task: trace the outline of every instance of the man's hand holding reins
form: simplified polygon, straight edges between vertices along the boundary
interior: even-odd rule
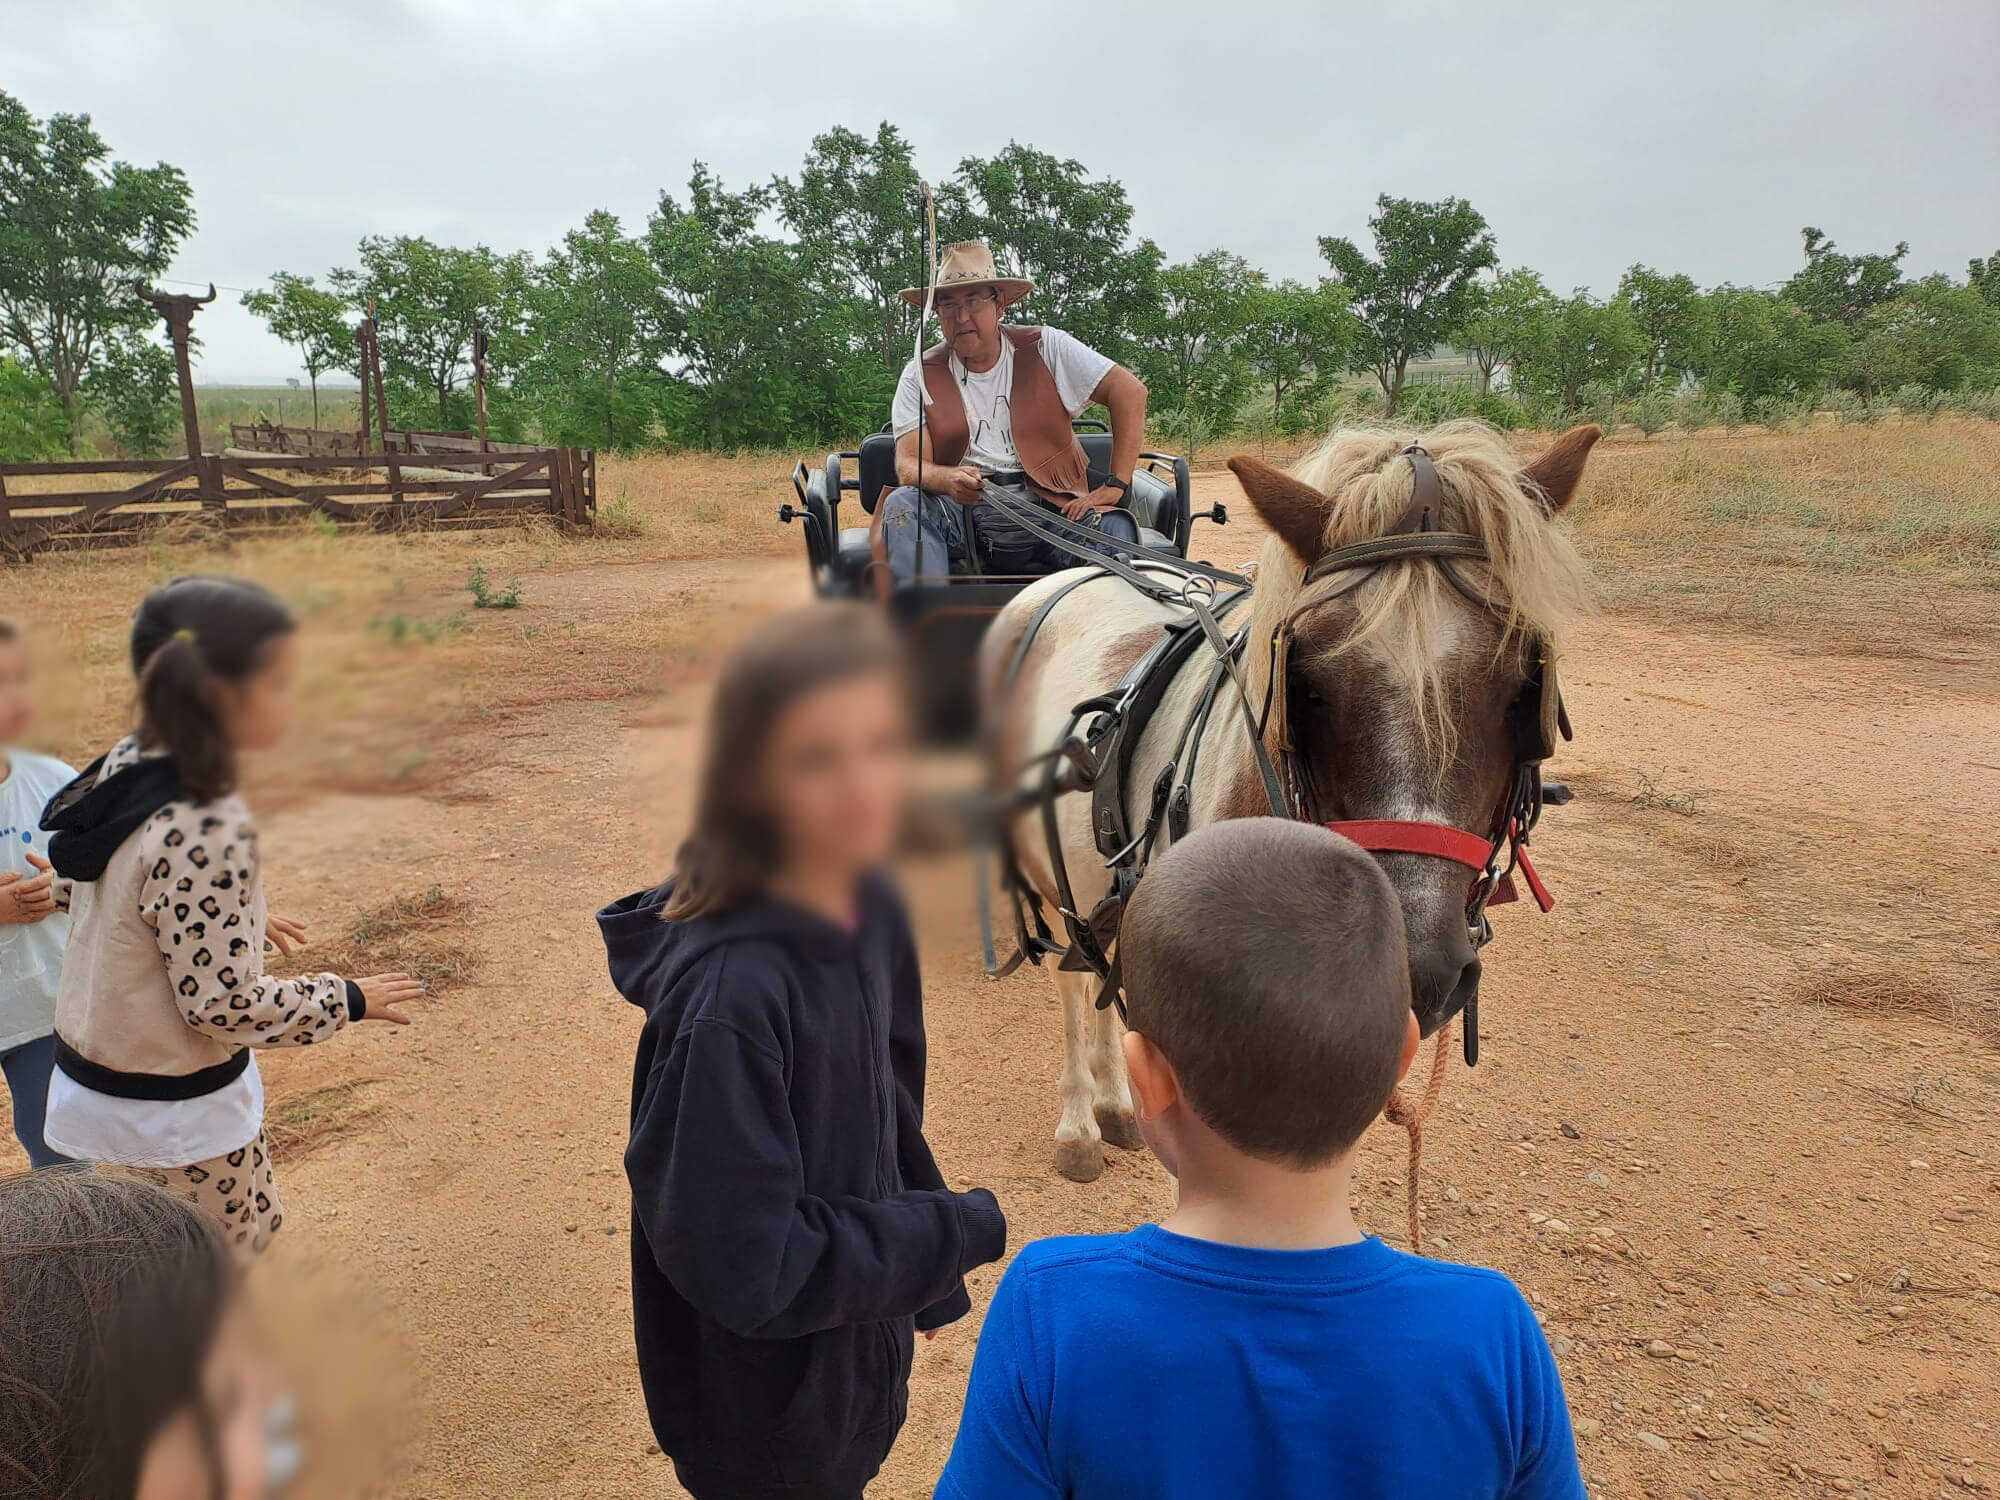
[[[1092,513],[1118,508],[1124,501],[1124,493],[1112,486],[1100,486],[1083,497],[1072,498],[1063,503],[1062,512],[1067,519],[1078,522],[1085,521]]]
[[[970,466],[960,466],[937,468],[926,467],[924,471],[924,488],[938,494],[944,495],[962,505],[969,506],[980,500],[985,478],[979,470]]]

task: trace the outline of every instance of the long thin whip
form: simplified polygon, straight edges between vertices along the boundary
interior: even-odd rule
[[[913,342],[912,370],[916,381],[919,404],[915,515],[917,528],[915,578],[924,578],[924,561],[926,494],[923,487],[923,469],[926,438],[926,410],[932,399],[923,372],[923,341],[929,318],[932,314],[939,272],[937,245],[935,196],[931,184],[920,178],[918,184],[921,196],[926,273],[926,292]]]

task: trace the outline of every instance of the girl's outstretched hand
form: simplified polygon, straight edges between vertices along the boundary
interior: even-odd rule
[[[364,1021],[382,1020],[401,1025],[408,1025],[410,1018],[399,1011],[399,1007],[425,996],[425,987],[420,981],[402,973],[392,973],[355,980],[364,997]]]
[[[306,930],[303,924],[291,918],[272,913],[266,916],[266,934],[271,944],[285,957],[289,957],[307,944]]]

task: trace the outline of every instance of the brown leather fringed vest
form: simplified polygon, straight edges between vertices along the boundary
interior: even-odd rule
[[[1022,467],[1036,489],[1050,496],[1081,496],[1090,492],[1087,457],[1072,428],[1069,414],[1038,347],[1042,331],[1040,327],[1001,325],[1014,362],[1010,402],[1013,442]],[[948,345],[940,344],[924,353],[922,374],[932,402],[925,418],[934,461],[947,467],[961,463],[969,445],[970,429],[962,395],[948,368]]]

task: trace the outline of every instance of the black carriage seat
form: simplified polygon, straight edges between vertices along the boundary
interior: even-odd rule
[[[1135,474],[1126,504],[1138,522],[1142,544],[1172,549],[1179,527],[1177,490],[1172,480],[1142,466]],[[859,496],[863,510],[872,516],[882,496],[897,487],[895,457],[896,441],[892,433],[878,432],[861,441],[858,464]],[[839,542],[839,563],[844,574],[867,566],[870,557],[868,529],[864,527],[842,529]],[[1113,443],[1108,433],[1084,432],[1078,434],[1094,474],[1108,474]]]

